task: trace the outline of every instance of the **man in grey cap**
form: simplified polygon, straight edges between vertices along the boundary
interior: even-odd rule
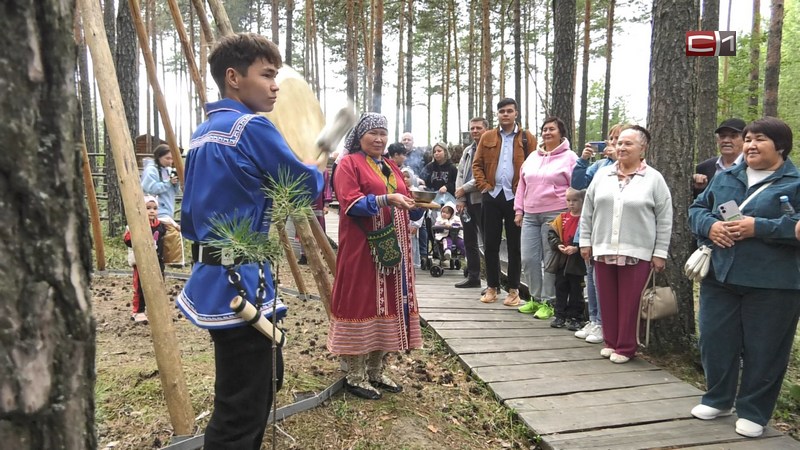
[[[692,178],[693,197],[696,198],[708,185],[716,174],[732,167],[742,161],[743,141],[742,131],[746,125],[744,120],[737,118],[731,118],[722,122],[719,127],[715,130],[716,141],[719,149],[720,156],[710,158],[698,164]]]

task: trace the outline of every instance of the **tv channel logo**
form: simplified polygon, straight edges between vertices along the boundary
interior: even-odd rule
[[[688,31],[686,34],[685,51],[687,56],[736,56],[736,31]]]

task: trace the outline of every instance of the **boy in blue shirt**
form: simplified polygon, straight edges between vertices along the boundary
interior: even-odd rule
[[[266,117],[255,113],[272,111],[277,99],[278,88],[276,77],[282,62],[277,46],[262,36],[244,33],[221,38],[208,57],[211,73],[224,99],[206,105],[207,120],[194,131],[186,160],[185,191],[182,206],[181,221],[184,236],[193,241],[194,266],[190,278],[176,302],[187,318],[199,327],[208,329],[214,343],[216,372],[214,409],[205,433],[204,449],[260,449],[273,399],[272,384],[272,368],[275,363],[279,389],[283,379],[283,363],[281,349],[277,349],[274,362],[270,340],[247,324],[230,309],[229,302],[244,289],[247,299],[268,318],[276,310],[274,320],[281,320],[287,309],[276,297],[268,262],[232,259],[219,249],[200,244],[219,237],[212,233],[212,220],[249,220],[252,232],[269,233],[271,201],[261,190],[269,176],[277,180],[279,170],[289,170],[293,177],[305,176],[305,187],[310,198],[316,198],[322,190],[323,176],[314,165],[299,161],[275,126]],[[236,287],[231,280],[241,279]]]

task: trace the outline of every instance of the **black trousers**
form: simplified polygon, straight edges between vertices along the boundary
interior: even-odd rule
[[[483,236],[487,275],[487,287],[500,288],[500,262],[499,253],[504,229],[506,239],[508,258],[508,289],[515,289],[519,287],[521,268],[520,240],[521,228],[514,223],[515,213],[512,200],[507,200],[502,190],[497,197],[493,197],[488,193],[484,193],[482,199]]]
[[[204,450],[229,450],[260,449],[268,419],[274,399],[272,393],[272,372],[273,360],[270,340],[250,325],[234,328],[209,331],[214,344],[216,371],[214,409],[205,432],[204,443]],[[283,380],[283,364],[282,353],[279,346],[276,355],[276,368],[279,390]]]
[[[565,274],[560,270],[555,276],[555,290],[556,292],[555,313],[556,318],[583,320],[584,314],[584,302],[582,281],[584,276]]]
[[[482,205],[480,204],[467,204],[466,209],[471,218],[470,222],[462,222],[464,233],[464,241],[466,249],[467,267],[468,277],[471,279],[480,280],[480,259],[479,236],[483,235],[482,226]]]

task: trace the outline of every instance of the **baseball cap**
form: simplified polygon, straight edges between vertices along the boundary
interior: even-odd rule
[[[736,118],[731,118],[722,122],[719,127],[715,130],[715,134],[719,132],[724,129],[731,129],[735,131],[740,132],[746,127],[746,123],[742,119]]]

